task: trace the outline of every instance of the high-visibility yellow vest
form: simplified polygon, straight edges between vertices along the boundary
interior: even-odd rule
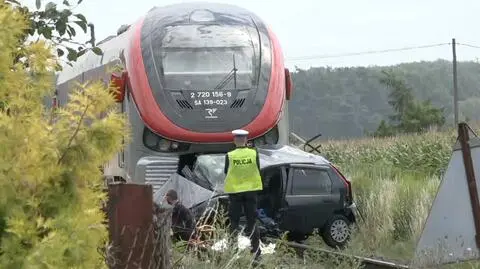
[[[255,149],[244,147],[246,148],[238,148],[229,152],[228,155],[229,164],[224,186],[225,193],[236,193],[262,190],[263,186],[261,176],[257,164],[257,153]]]

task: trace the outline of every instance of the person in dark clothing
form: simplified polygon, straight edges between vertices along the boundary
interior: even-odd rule
[[[173,205],[172,220],[172,229],[174,236],[175,240],[189,241],[194,234],[195,229],[196,225],[193,215],[184,205],[182,205],[178,199],[178,193],[172,189],[167,192],[165,197],[168,204]]]
[[[236,148],[228,153],[225,158],[225,168],[224,173],[226,174],[224,190],[229,196],[229,207],[228,212],[230,223],[230,233],[235,237],[238,231],[240,218],[242,214],[242,208],[247,220],[247,226],[245,230],[251,241],[251,253],[255,253],[255,259],[259,258],[261,252],[259,246],[260,242],[260,238],[258,230],[256,226],[257,214],[257,192],[263,190],[263,185],[260,173],[260,165],[258,151],[254,148],[246,147],[248,132],[243,130],[236,130],[231,133],[234,135],[234,141]]]

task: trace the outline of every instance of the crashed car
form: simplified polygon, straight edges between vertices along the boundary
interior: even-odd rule
[[[319,232],[328,246],[335,248],[344,246],[349,241],[351,225],[356,222],[354,211],[355,207],[350,183],[335,166],[323,157],[305,152],[290,146],[284,146],[276,148],[258,148],[262,178],[264,189],[259,193],[258,202],[260,230],[262,237],[276,237],[287,231],[291,240],[298,241],[304,240],[313,234],[315,230]],[[181,174],[174,174],[167,183],[154,194],[155,201],[159,201],[169,189],[177,190],[182,203],[191,210],[198,219],[207,211],[215,213],[212,209],[218,204],[225,209],[228,205],[228,196],[223,191],[225,154],[207,154],[198,156],[192,171],[186,167]]]

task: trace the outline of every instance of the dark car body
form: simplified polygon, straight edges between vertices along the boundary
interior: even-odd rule
[[[346,243],[349,237],[350,225],[356,222],[354,211],[355,207],[352,195],[350,183],[329,161],[320,156],[308,153],[289,146],[284,146],[277,148],[259,148],[261,172],[264,188],[258,194],[258,208],[263,210],[268,218],[273,221],[276,225],[262,225],[261,230],[263,235],[278,235],[282,232],[288,232],[293,240],[301,240],[312,234],[317,228],[327,244],[332,247],[341,247]],[[223,181],[225,176],[223,173],[224,155],[205,155],[199,156],[193,171],[196,179],[188,179],[199,185],[204,185],[208,182],[212,192],[211,197],[206,200],[204,195],[198,202],[191,202],[189,206],[199,220],[213,206],[220,204],[225,208],[228,204],[228,195],[223,193]],[[184,195],[201,195],[197,190],[190,193]]]

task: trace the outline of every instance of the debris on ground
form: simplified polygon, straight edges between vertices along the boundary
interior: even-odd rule
[[[271,254],[275,253],[275,250],[276,244],[271,243],[267,244],[260,242],[260,247],[262,254]],[[211,248],[212,250],[222,252],[226,249],[228,248],[227,241],[227,239],[225,238],[213,244]],[[241,235],[239,236],[238,237],[238,248],[239,250],[243,250],[250,247],[250,239],[247,237]]]

